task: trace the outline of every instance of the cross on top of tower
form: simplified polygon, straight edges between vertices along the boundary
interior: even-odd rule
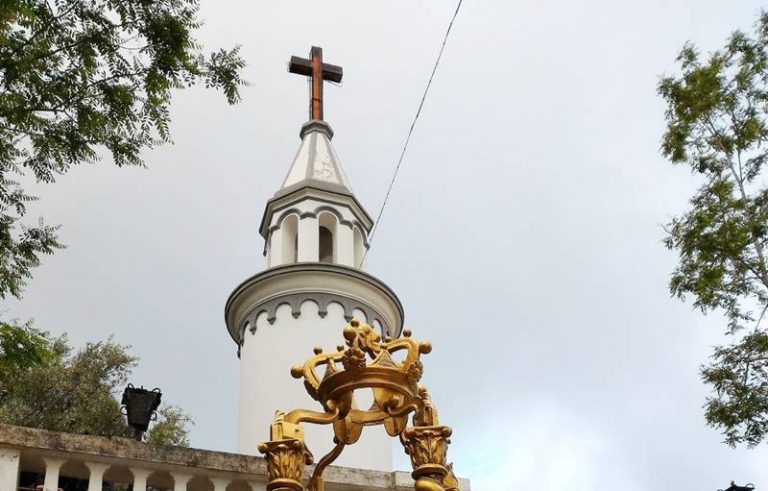
[[[311,120],[323,120],[323,81],[327,80],[335,82],[341,82],[343,74],[342,67],[325,63],[322,62],[322,48],[313,46],[311,49],[309,59],[292,56],[289,65],[289,72],[303,75],[311,77],[311,97],[309,111]]]

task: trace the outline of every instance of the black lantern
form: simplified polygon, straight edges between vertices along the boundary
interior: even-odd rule
[[[734,481],[732,481],[729,487],[725,489],[724,491],[752,491],[755,489],[753,484],[748,484],[744,486],[742,486],[736,485]],[[719,490],[719,491],[723,491],[723,490]]]
[[[132,384],[128,384],[124,391],[121,403],[124,409],[124,413],[127,418],[128,425],[134,429],[136,440],[142,441],[144,432],[146,432],[150,422],[155,420],[157,416],[156,411],[160,403],[162,395],[160,389],[156,388],[151,391],[143,388],[135,388]]]

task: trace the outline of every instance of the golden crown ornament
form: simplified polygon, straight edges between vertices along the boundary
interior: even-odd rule
[[[346,345],[338,345],[336,353],[323,353],[322,348],[315,348],[313,357],[290,370],[294,378],[303,378],[305,387],[310,396],[322,406],[323,412],[299,409],[286,413],[278,412],[270,427],[270,440],[257,446],[267,459],[269,480],[268,491],[304,491],[302,476],[305,465],[313,464],[313,457],[305,443],[301,423],[332,424],[336,447],[319,461],[307,485],[307,491],[323,491],[322,473],[342,452],[345,446],[353,444],[359,440],[364,426],[383,425],[390,436],[398,437],[412,462],[415,491],[458,491],[458,482],[446,457],[452,429],[439,425],[437,412],[425,387],[419,383],[423,373],[420,355],[429,353],[433,347],[428,341],[418,342],[412,339],[410,330],[404,330],[402,339],[383,338],[370,326],[353,319],[342,332]],[[359,409],[354,398],[354,390],[372,389],[374,401],[369,409]],[[393,355],[404,351],[403,361],[398,361]],[[412,426],[407,425],[412,414]]]

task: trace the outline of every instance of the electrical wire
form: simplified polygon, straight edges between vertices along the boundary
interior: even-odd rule
[[[450,32],[460,10],[463,0],[459,0],[453,15],[445,33],[440,49],[420,102],[413,120],[408,131],[407,136],[381,206],[378,213],[368,240],[368,245],[358,267],[362,267],[375,235],[378,228],[399,171],[403,162],[405,154],[412,136],[415,125],[419,118],[438,66],[441,60]]]

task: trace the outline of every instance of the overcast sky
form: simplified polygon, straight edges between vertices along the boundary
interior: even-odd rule
[[[451,454],[458,474],[470,477],[476,490],[542,489],[579,491],[605,487],[626,491],[667,489],[716,490],[734,480],[768,490],[768,451],[727,448],[716,430],[706,426],[701,408],[709,391],[699,380],[698,367],[722,339],[723,322],[669,297],[666,283],[676,258],[662,247],[662,224],[681,211],[696,184],[685,168],[673,168],[658,153],[664,107],[654,90],[660,75],[673,72],[676,53],[690,39],[707,51],[720,47],[733,28],[750,28],[761,6],[757,1],[688,0],[490,1],[465,0],[370,254],[370,271],[398,292],[415,337],[430,339],[436,348],[425,360],[426,380],[445,423],[455,428]],[[235,448],[238,359],[223,320],[224,302],[234,286],[264,267],[258,226],[266,199],[277,189],[299,144],[298,130],[306,118],[306,80],[285,71],[289,55],[306,55],[312,44],[324,47],[325,61],[344,66],[344,85],[326,87],[326,117],[336,132],[334,143],[360,201],[376,215],[455,3],[451,1],[201,1],[206,24],[198,38],[209,48],[241,44],[248,63],[243,104],[229,108],[220,94],[195,89],[178,94],[172,107],[174,144],[145,153],[148,169],[119,169],[107,163],[79,167],[54,184],[34,188],[41,199],[30,212],[62,225],[61,238],[69,245],[37,269],[22,302],[6,302],[6,315],[35,319],[37,327],[68,334],[76,345],[112,336],[142,358],[132,382],[162,389],[166,400],[182,406],[194,419],[193,446],[231,451]]]

